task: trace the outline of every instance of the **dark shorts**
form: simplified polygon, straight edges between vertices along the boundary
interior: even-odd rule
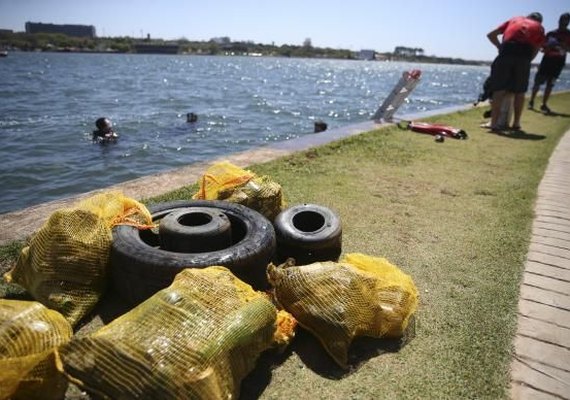
[[[565,57],[543,57],[538,70],[535,76],[534,81],[534,85],[539,86],[545,83],[553,85],[555,80],[558,78],[565,64]]]
[[[514,93],[524,93],[527,91],[530,74],[531,62],[529,51],[532,52],[532,48],[530,48],[525,45],[514,44],[511,46],[503,46],[498,56],[494,61],[491,67],[490,87],[492,92],[499,91],[508,91]]]

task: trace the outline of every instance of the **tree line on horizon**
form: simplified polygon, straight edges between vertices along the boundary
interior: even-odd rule
[[[143,43],[155,45],[178,45],[180,54],[221,55],[244,55],[251,54],[282,57],[349,59],[359,59],[358,53],[347,49],[340,49],[313,47],[310,38],[305,39],[302,45],[292,45],[288,44],[280,45],[256,43],[252,41],[233,41],[228,37],[214,38],[207,41],[192,41],[185,38],[169,41],[161,39],[140,39],[129,37],[98,37],[94,38],[74,37],[59,33],[39,33],[31,34],[23,32],[14,32],[0,31],[0,48],[9,50],[32,51],[98,52],[115,53],[134,53],[136,45]],[[436,62],[454,64],[485,64],[485,62],[444,57],[426,56],[422,49],[397,46],[393,52],[377,53],[380,59],[396,61]]]

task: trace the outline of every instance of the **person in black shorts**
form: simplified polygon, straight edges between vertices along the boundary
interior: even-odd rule
[[[570,49],[570,30],[567,29],[570,22],[570,13],[564,13],[559,17],[558,29],[548,32],[546,36],[547,41],[543,49],[544,54],[538,70],[535,76],[531,96],[528,107],[534,109],[534,101],[541,85],[546,83],[541,108],[543,112],[549,114],[551,111],[547,104],[549,98],[555,82],[559,76],[566,63],[566,54]]]
[[[531,62],[544,43],[545,37],[542,25],[542,14],[535,12],[525,17],[521,16],[512,18],[502,24],[494,30],[488,33],[487,37],[492,44],[496,46],[499,52],[491,67],[490,89],[493,94],[491,109],[491,122],[482,126],[493,131],[500,131],[509,127],[498,126],[498,122],[503,100],[507,92],[514,93],[514,119],[512,129],[521,130],[520,121],[524,104],[524,99],[528,86]],[[502,42],[497,38],[502,34]]]

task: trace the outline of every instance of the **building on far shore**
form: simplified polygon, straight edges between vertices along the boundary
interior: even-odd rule
[[[376,52],[373,50],[363,49],[359,51],[358,55],[358,59],[363,60],[374,60],[375,58]]]
[[[133,45],[133,47],[135,52],[141,54],[178,54],[180,51],[180,46],[177,44],[171,44],[167,43],[161,44],[141,43],[137,43]]]
[[[178,43],[172,42],[163,42],[162,40],[153,42],[152,43],[150,34],[147,34],[147,37],[141,42],[136,43],[132,46],[135,53],[144,54],[178,54],[180,51],[180,47]]]
[[[25,26],[25,30],[27,34],[46,33],[58,33],[63,34],[74,37],[96,38],[96,31],[94,26],[90,25],[64,25],[47,23],[42,23],[26,22]]]

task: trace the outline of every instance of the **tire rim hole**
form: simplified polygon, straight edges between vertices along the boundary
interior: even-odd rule
[[[300,231],[309,233],[310,232],[315,232],[321,229],[325,224],[325,218],[319,213],[311,211],[303,211],[293,216],[292,221],[295,228]]]
[[[248,229],[246,225],[243,221],[236,217],[232,215],[227,215],[230,221],[231,225],[231,230],[232,244],[234,245],[240,242],[246,235]]]
[[[139,235],[142,241],[149,246],[158,248],[160,245],[160,239],[158,233],[153,231],[154,230],[147,229],[149,230],[143,230],[139,231]]]
[[[197,226],[201,226],[206,225],[212,221],[212,217],[206,213],[196,212],[192,212],[194,213],[189,213],[182,216],[178,219],[178,223],[184,226],[190,226],[188,227]]]
[[[231,228],[231,246],[236,245],[244,239],[249,229],[247,224],[242,219],[235,216],[230,213],[222,213],[219,217],[226,217],[230,220]],[[141,240],[150,247],[164,249],[162,245],[158,229],[153,229],[149,230],[140,230],[138,233]],[[153,222],[158,223],[170,212],[174,210],[167,210],[169,211],[153,214]],[[186,214],[176,220],[182,225],[186,224],[180,221],[191,214]],[[193,215],[201,214],[211,220],[211,216],[207,214],[198,212],[194,212]],[[185,226],[202,226],[202,224],[194,225],[190,224]]]

